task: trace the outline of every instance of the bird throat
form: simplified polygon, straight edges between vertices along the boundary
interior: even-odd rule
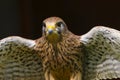
[[[61,37],[62,39],[61,35],[57,34],[51,34],[46,36],[46,41],[47,39],[49,43],[55,44],[61,41]]]

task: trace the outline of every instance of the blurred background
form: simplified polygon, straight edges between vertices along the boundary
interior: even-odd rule
[[[109,26],[110,27],[120,30],[120,1],[118,0],[77,0],[0,0],[0,39],[4,38],[5,37],[14,35],[15,36],[19,36],[32,39],[35,39],[40,37],[42,32],[41,31],[41,24],[44,19],[48,17],[54,16],[58,16],[62,18],[66,23],[71,31],[76,34],[81,35],[87,32],[93,27],[97,25]]]

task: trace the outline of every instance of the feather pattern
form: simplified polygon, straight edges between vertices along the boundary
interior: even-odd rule
[[[120,31],[113,29],[105,27],[99,26],[100,27],[95,27],[86,34],[81,36],[80,42],[81,41],[83,43],[84,47],[84,54],[85,52],[84,61],[85,61],[84,64],[84,73],[83,80],[96,80],[107,79],[120,78]]]
[[[6,38],[0,40],[0,80],[105,80],[109,79],[120,78],[120,31],[113,29],[101,26],[95,27],[92,29],[87,33],[81,36],[78,36],[69,31],[66,24],[65,23],[61,18],[57,17],[52,17],[45,19],[43,22],[43,34],[41,38],[34,40],[25,39],[20,37],[15,36]]]
[[[62,41],[56,44],[52,44],[48,42],[45,38],[46,37],[43,37],[37,40],[36,43],[39,44],[35,46],[35,50],[38,51],[39,51],[39,55],[41,56],[43,64],[44,69],[45,73],[46,71],[47,77],[51,75],[53,76],[55,80],[70,80],[71,76],[74,76],[78,74],[78,72],[80,77],[82,70],[82,65],[81,63],[82,59],[81,61],[82,55],[80,53],[81,49],[80,48],[79,36],[76,36],[70,33],[70,32],[62,36],[63,37]],[[81,78],[77,79],[78,80]],[[49,80],[48,78],[47,80]]]
[[[34,45],[35,47],[35,43],[34,41],[25,39],[20,37],[15,37],[16,36],[12,37],[9,37],[1,40],[0,43],[0,79],[3,80],[44,80],[42,66],[40,61],[41,61],[39,57],[35,52],[33,49]]]

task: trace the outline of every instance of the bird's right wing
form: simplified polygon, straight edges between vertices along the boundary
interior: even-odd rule
[[[44,77],[44,73],[42,67],[41,60],[38,54],[36,54],[34,50],[35,42],[36,41],[26,39],[19,37],[10,37],[0,40],[0,80],[45,80]]]

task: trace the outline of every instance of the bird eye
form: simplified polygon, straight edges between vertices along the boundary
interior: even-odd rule
[[[58,22],[56,25],[59,27],[63,27],[64,25],[64,23],[62,22]]]
[[[44,35],[45,33],[45,31],[46,25],[43,21],[42,26],[42,31]]]
[[[42,27],[46,27],[46,25],[43,21],[42,26]]]

